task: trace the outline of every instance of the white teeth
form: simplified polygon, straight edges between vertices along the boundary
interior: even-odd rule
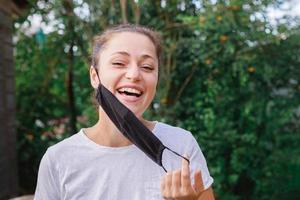
[[[127,92],[136,94],[140,95],[142,92],[133,88],[121,88],[117,91],[123,92]]]

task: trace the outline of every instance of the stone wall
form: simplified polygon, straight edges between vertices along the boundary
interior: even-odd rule
[[[0,199],[7,199],[16,195],[17,195],[17,188],[18,184],[16,150],[16,135],[15,110],[15,86],[14,71],[13,54],[12,31],[13,23],[11,18],[12,14],[7,10],[6,10],[0,5],[0,74]]]

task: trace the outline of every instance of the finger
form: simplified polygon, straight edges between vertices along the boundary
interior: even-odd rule
[[[172,175],[172,197],[177,197],[180,192],[181,182],[181,170],[177,170],[173,172]]]
[[[172,173],[168,172],[165,177],[165,187],[164,194],[166,198],[167,198],[171,197],[171,193],[172,181]]]
[[[191,187],[190,173],[189,164],[187,160],[183,159],[182,158],[182,162],[181,177],[181,186],[185,189],[189,188],[190,187]],[[184,157],[187,157],[185,154]]]
[[[194,177],[195,182],[194,183],[194,189],[198,195],[200,193],[204,190],[203,180],[202,179],[201,171],[199,170],[195,172]]]

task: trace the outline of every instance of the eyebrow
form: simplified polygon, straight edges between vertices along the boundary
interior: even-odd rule
[[[126,52],[122,51],[119,51],[114,53],[111,55],[119,54],[127,56],[131,56]]]
[[[114,53],[111,55],[120,54],[126,56],[128,56],[129,58],[130,54],[124,51],[119,51]],[[143,57],[141,58],[145,59],[150,58],[154,60],[156,59],[151,56],[147,54],[145,54],[141,56]]]

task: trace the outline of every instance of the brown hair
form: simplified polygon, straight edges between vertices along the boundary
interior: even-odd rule
[[[158,33],[154,31],[149,28],[139,25],[129,24],[122,24],[107,29],[101,34],[94,37],[93,43],[93,47],[92,58],[91,57],[92,62],[92,66],[95,67],[98,65],[99,57],[99,52],[103,49],[105,44],[109,41],[114,34],[118,33],[127,32],[138,33],[147,36],[153,43],[155,47],[158,60],[160,63],[161,53],[161,46],[160,37]]]

